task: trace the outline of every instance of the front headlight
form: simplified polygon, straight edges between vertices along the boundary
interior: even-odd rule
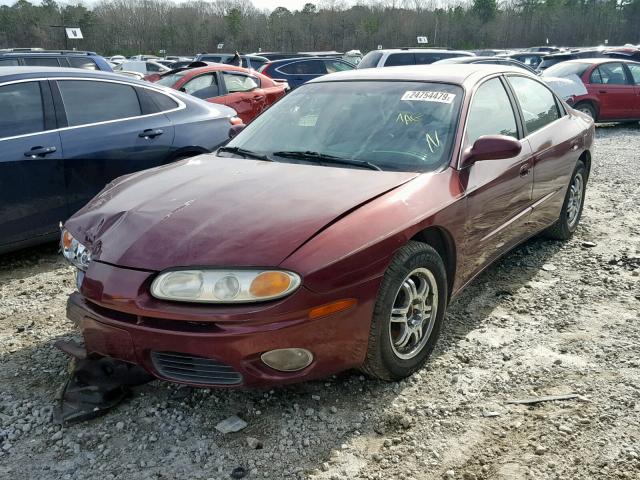
[[[91,260],[91,252],[82,244],[77,240],[65,229],[62,231],[61,242],[61,247],[62,253],[65,259],[82,271],[86,271]]]
[[[151,294],[158,299],[189,302],[212,303],[241,303],[265,301],[281,298],[290,294],[301,284],[300,276],[292,272],[275,270],[234,270],[205,269],[201,270],[178,270],[161,273],[153,282],[151,286]]]

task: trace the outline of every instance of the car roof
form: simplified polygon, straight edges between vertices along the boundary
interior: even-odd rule
[[[394,49],[390,49],[372,50],[384,53],[399,53],[403,52],[408,53],[423,53],[427,52],[442,53],[462,53],[467,54],[470,56],[474,56],[474,54],[468,51],[462,50],[452,50],[444,48],[396,48]]]
[[[68,77],[80,77],[124,81],[143,86],[150,86],[149,82],[139,81],[134,78],[115,73],[94,70],[60,67],[14,66],[0,67],[0,82],[4,82],[31,78]]]
[[[620,62],[625,63],[637,64],[640,62],[614,57],[599,57],[595,58],[581,58],[568,60],[567,63],[578,63],[599,64],[615,62],[620,63]]]
[[[420,65],[400,66],[343,71],[326,75],[312,80],[307,83],[317,83],[335,81],[341,81],[374,80],[435,82],[462,85],[469,83],[475,83],[488,75],[503,73],[515,73],[528,75],[522,68],[502,65],[484,64],[432,64],[428,65]]]
[[[59,50],[38,50],[20,51],[4,50],[0,50],[0,56],[68,56],[97,56],[97,53],[90,51]]]
[[[247,68],[237,66],[228,64],[216,63],[212,63],[206,66],[192,68],[188,68],[184,67],[179,69],[176,73],[183,73],[190,76],[196,75],[200,73],[210,72],[224,70],[235,71],[247,74],[255,75],[257,72],[254,71]],[[170,73],[169,71],[164,73]]]
[[[329,60],[342,60],[340,56],[333,57],[315,56],[302,56],[300,57],[288,58],[282,59],[272,60],[268,63],[272,64],[287,63],[299,61],[322,60],[320,61]],[[349,62],[344,62],[347,63]]]

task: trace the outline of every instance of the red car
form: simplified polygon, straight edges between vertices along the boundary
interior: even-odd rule
[[[266,76],[254,71],[230,65],[218,64],[213,64],[205,67],[178,69],[150,79],[150,81],[187,93],[212,103],[222,104],[233,108],[244,123],[248,123],[263,111],[285,95],[288,88],[287,83],[277,82]]]
[[[305,84],[282,99],[216,152],[129,176],[114,182],[66,223],[62,241],[64,256],[78,267],[78,290],[68,300],[68,315],[82,330],[88,355],[109,356],[142,366],[158,378],[200,386],[258,386],[316,378],[354,367],[386,380],[402,379],[421,367],[434,347],[448,305],[475,276],[515,246],[541,231],[557,239],[568,239],[579,225],[589,173],[594,129],[592,120],[567,106],[535,76],[511,67],[473,64],[355,70],[328,75]]]
[[[549,68],[543,73],[543,77],[578,77],[584,86],[586,92],[573,98],[573,104],[574,108],[588,115],[598,122],[640,121],[640,63],[620,59],[604,58],[572,60],[560,63]]]

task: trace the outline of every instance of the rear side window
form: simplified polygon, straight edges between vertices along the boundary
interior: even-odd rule
[[[69,126],[75,126],[139,116],[141,112],[140,104],[136,93],[133,87],[121,84],[97,81],[64,80],[58,82]]]
[[[4,59],[0,58],[0,67],[3,66],[17,66],[19,65],[19,61],[18,60],[14,58]]]
[[[44,130],[44,114],[40,87],[38,82],[27,82],[7,85],[0,87],[0,127],[0,138],[3,138],[39,132]]]
[[[358,69],[369,68],[373,68],[377,67],[378,63],[382,57],[384,53],[377,51],[373,51],[368,53],[363,57],[361,62],[358,65]]]
[[[327,71],[324,62],[320,60],[312,60],[308,61],[298,61],[287,64],[279,68],[280,71],[287,74],[300,75],[323,75],[327,73]]]
[[[222,59],[222,57],[221,56],[205,55],[203,56],[201,56],[199,61],[212,62],[216,63],[220,63]]]
[[[590,76],[589,82],[592,84],[602,84],[603,82],[602,77],[598,68],[595,68],[592,72]]]
[[[354,68],[353,67],[343,62],[332,60],[326,60],[325,62],[326,68],[328,73],[332,73],[342,71],[351,70]]]
[[[227,72],[223,72],[223,77],[226,88],[229,93],[242,92],[247,92],[255,89],[259,87],[258,81],[252,77],[244,75],[235,74]]]
[[[485,135],[505,135],[517,138],[517,129],[515,117],[509,98],[500,80],[495,78],[482,84],[475,93],[470,107],[465,135],[465,145],[471,146],[479,137]]]
[[[60,64],[57,58],[49,57],[32,57],[28,56],[23,59],[26,66],[40,66],[59,67]]]
[[[200,75],[188,81],[181,89],[184,92],[199,98],[203,99],[215,97],[219,95],[219,88],[217,82],[216,73],[208,73],[206,74]]]
[[[257,70],[261,68],[269,61],[265,60],[253,58],[249,58],[248,61],[250,64],[250,68]],[[248,60],[243,60],[243,66],[247,61]]]
[[[147,62],[146,64],[146,68],[148,72],[156,72],[167,71],[160,66],[162,65],[151,62]]]
[[[542,128],[561,117],[553,94],[548,88],[536,81],[524,77],[510,76],[509,81],[513,88],[521,107],[527,131],[530,134]]]
[[[152,100],[155,105],[159,111],[166,111],[174,109],[178,107],[177,102],[176,102],[168,96],[156,91],[145,89],[146,93]]]
[[[415,65],[416,61],[413,53],[395,53],[390,55],[386,60],[384,66],[394,66],[411,65]]]
[[[67,59],[71,67],[75,68],[79,68],[89,70],[98,70],[96,63],[92,59],[88,58],[78,57],[68,57]]]

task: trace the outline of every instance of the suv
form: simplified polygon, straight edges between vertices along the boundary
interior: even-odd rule
[[[403,48],[399,49],[374,50],[367,53],[357,67],[358,69],[394,66],[409,65],[430,64],[443,59],[464,56],[475,56],[471,53],[466,51],[461,51],[441,49],[411,48]]]
[[[258,71],[263,74],[279,82],[287,82],[291,89],[293,89],[313,79],[329,73],[356,69],[354,65],[339,58],[317,57],[300,57],[294,58],[271,61],[262,66]]]
[[[87,70],[98,70],[111,72],[112,68],[106,60],[94,52],[82,51],[58,50],[26,49],[17,48],[0,50],[0,67],[15,66],[65,67],[86,69]]]

